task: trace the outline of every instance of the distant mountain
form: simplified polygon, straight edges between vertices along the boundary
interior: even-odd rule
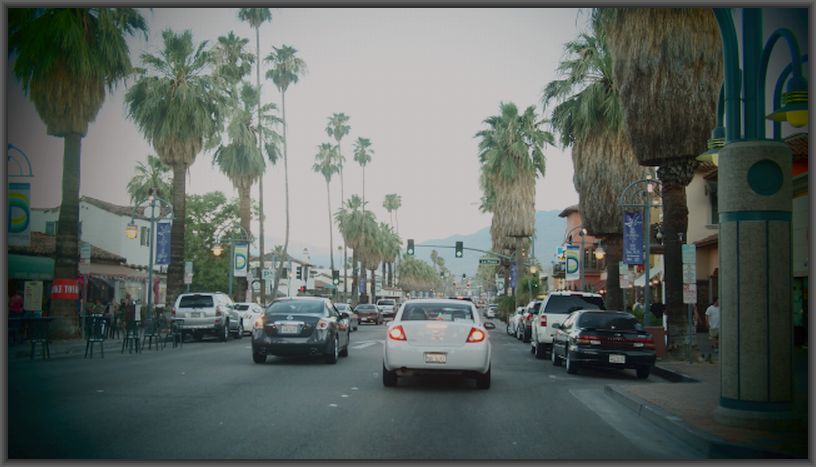
[[[445,238],[416,242],[416,257],[430,263],[430,255],[432,250],[436,249],[439,256],[445,259],[445,265],[453,274],[460,275],[464,273],[470,275],[474,274],[478,267],[478,259],[484,255],[477,252],[465,250],[463,258],[455,258],[453,248],[432,248],[422,247],[422,245],[447,245],[453,247],[456,241],[462,241],[465,248],[475,248],[483,250],[490,250],[492,245],[489,226],[471,234],[460,236],[452,236]],[[550,211],[537,211],[535,224],[536,238],[534,244],[534,254],[541,264],[544,271],[549,271],[551,267],[551,260],[558,246],[562,243],[565,229],[565,219],[558,217],[560,210],[552,210]]]

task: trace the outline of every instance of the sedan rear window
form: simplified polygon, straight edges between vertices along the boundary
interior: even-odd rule
[[[577,310],[586,309],[605,309],[603,301],[601,297],[585,296],[584,295],[552,295],[547,302],[544,312],[546,314],[567,314]]]
[[[323,314],[325,309],[324,303],[322,301],[310,300],[289,300],[272,303],[267,309],[267,314]]]
[[[471,308],[467,306],[425,304],[413,304],[411,305],[406,305],[402,315],[402,320],[406,321],[417,320],[457,321],[472,321],[474,320]]]
[[[213,299],[211,295],[186,295],[181,297],[179,305],[180,308],[198,308],[213,307]]]
[[[364,305],[360,305],[355,309],[362,311],[373,310],[377,310],[377,307],[374,305],[370,304],[366,304]]]
[[[244,310],[248,310],[249,306],[249,305],[236,304],[235,306],[234,304],[234,309],[242,311]]]
[[[642,326],[634,316],[628,314],[610,313],[600,313],[585,313],[581,315],[578,321],[578,327],[582,328],[618,330],[641,330]]]

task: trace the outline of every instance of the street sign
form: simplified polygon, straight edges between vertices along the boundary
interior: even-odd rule
[[[692,264],[696,263],[696,245],[692,244],[682,244],[682,262]]]
[[[273,276],[273,269],[269,268],[265,268],[262,272],[262,278],[265,282],[266,281],[272,280]]]
[[[193,262],[191,261],[186,261],[185,263],[184,276],[184,284],[191,284],[193,279]]]
[[[80,245],[80,255],[81,263],[86,264],[90,264],[91,260],[91,244],[83,241]]]
[[[500,260],[496,258],[480,258],[479,260],[479,264],[496,265],[500,264]]]
[[[682,249],[683,284],[696,284],[696,246],[693,244],[683,244]]]
[[[696,284],[696,264],[682,263],[683,273],[683,284]]]
[[[683,284],[683,303],[688,304],[695,304],[697,301],[697,288],[696,284]]]

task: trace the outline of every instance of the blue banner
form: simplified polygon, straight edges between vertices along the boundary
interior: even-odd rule
[[[26,247],[30,246],[30,202],[31,196],[29,183],[8,183],[7,193],[8,199],[7,236],[7,242],[8,246],[22,246]]]
[[[360,276],[359,285],[358,283],[359,293],[361,294],[365,294],[366,292],[366,277],[364,274],[361,278]]]
[[[624,211],[623,240],[623,262],[630,265],[634,264],[639,265],[644,264],[643,220],[643,213],[640,211]]]
[[[510,287],[512,288],[516,288],[517,276],[518,270],[517,272],[517,267],[515,262],[512,262],[510,268],[510,275],[511,273],[510,282]]]
[[[171,233],[171,223],[164,222],[166,223],[158,223],[156,226],[156,251],[155,264],[160,265],[166,265],[170,263],[170,255],[171,247],[170,243]]]

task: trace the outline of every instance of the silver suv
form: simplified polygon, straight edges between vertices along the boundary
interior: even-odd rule
[[[220,292],[210,293],[200,292],[202,293],[185,293],[178,296],[172,311],[174,317],[184,319],[184,332],[192,335],[195,340],[199,340],[205,335],[212,335],[225,342],[231,333],[237,338],[241,338],[243,334],[243,324],[240,314],[234,308],[233,301],[225,294]]]

